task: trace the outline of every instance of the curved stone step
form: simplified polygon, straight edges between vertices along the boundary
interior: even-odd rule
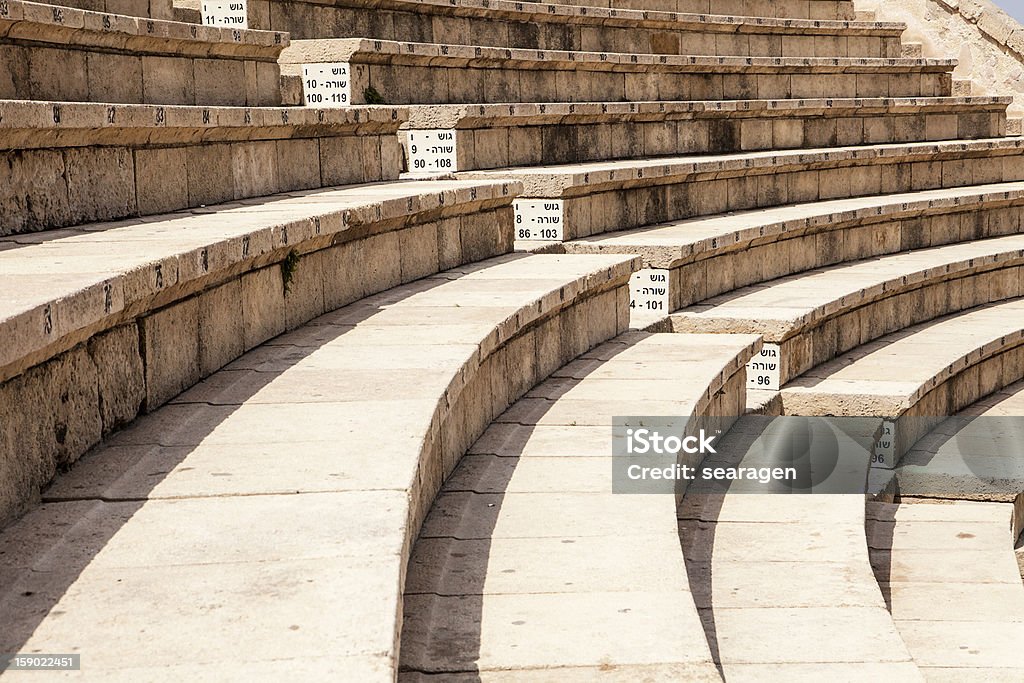
[[[880,195],[790,205],[690,219],[571,241],[561,245],[566,253],[628,253],[643,257],[645,269],[668,270],[667,311],[674,311],[742,287],[825,266],[938,245],[1017,233],[1020,225],[1018,209],[1024,199],[1024,183],[1018,182]]]
[[[628,680],[645,675],[651,680],[719,680],[685,579],[686,573],[674,523],[675,495],[613,493],[613,417],[650,415],[720,417],[725,429],[744,403],[744,364],[759,346],[754,336],[655,335],[635,332],[619,336],[564,367],[495,420],[448,479],[426,520],[412,556],[406,587],[401,669],[413,681],[416,674],[452,676],[476,671],[488,681],[493,673],[518,679],[532,676],[587,672],[597,680]]]
[[[1010,235],[894,254],[817,269],[728,292],[671,315],[672,329],[680,332],[761,334],[765,342],[778,345],[779,383],[783,384],[804,372],[854,348],[917,323],[985,304],[1024,295],[1021,278],[1024,261],[1024,235]]]
[[[844,493],[772,492],[774,485],[706,484],[699,480],[690,485],[679,508],[680,533],[692,588],[715,657],[727,680],[865,680],[875,677],[898,680],[922,680],[890,617],[872,572],[864,535],[864,494],[852,489]],[[718,445],[717,454],[705,457],[702,467],[764,467],[766,454],[785,442],[796,418],[747,416],[741,417]],[[871,436],[835,430],[851,455],[862,451],[864,462],[844,464],[866,474]]]
[[[247,670],[291,660],[312,678],[394,680],[406,563],[422,520],[443,480],[494,417],[562,362],[623,331],[631,258],[598,256],[508,255],[419,280],[345,306],[258,348],[109,439],[45,493],[46,503],[2,533],[2,547],[26,550],[5,555],[0,566],[12,580],[3,582],[1,648],[11,652],[55,651],[72,643],[88,655],[90,676],[126,673],[148,678],[172,674],[186,642],[192,663],[213,662],[229,647]]]
[[[520,49],[782,57],[901,57],[900,36],[906,25],[895,23],[761,18],[649,11],[554,4],[541,5],[503,0],[377,0],[371,4],[361,0],[333,0],[325,3],[254,0],[249,6],[251,28],[288,32],[293,39],[360,37],[387,40],[412,40],[423,43],[464,44]]]
[[[904,456],[895,472],[901,495],[913,497],[971,500],[1014,504],[1013,537],[1017,538],[1024,529],[1024,462],[1018,456],[1024,434],[1024,382],[1016,382],[969,406],[940,424],[918,441]]]
[[[1012,680],[1020,676],[1019,644],[1024,640],[1024,588],[1013,550],[1014,537],[1010,533],[1013,504],[954,501],[911,500],[900,504],[869,503],[868,537],[875,572],[899,632],[927,681],[979,681]]]
[[[281,195],[147,219],[3,239],[0,254],[0,283],[6,293],[0,305],[0,407],[14,411],[4,416],[6,439],[0,443],[5,470],[0,497],[0,519],[7,519],[32,499],[60,466],[69,465],[107,433],[134,418],[140,409],[151,410],[253,347],[312,318],[373,293],[447,269],[509,252],[512,242],[511,200],[516,186],[441,182],[421,183],[399,182]]]
[[[1024,180],[1024,138],[999,138],[995,139],[893,144],[802,150],[749,152],[738,154],[642,159],[458,173],[457,178],[474,179],[512,178],[524,184],[519,200],[527,205],[560,202],[556,211],[563,227],[555,242],[694,217],[790,204],[877,195],[883,192],[907,192]]]
[[[774,0],[768,3],[761,0],[561,0],[560,4],[575,6],[611,7],[626,9],[755,17],[762,16],[786,18],[800,18],[834,20],[852,20],[856,17],[852,0]],[[524,0],[524,2],[538,2],[542,0]]]
[[[286,33],[229,29],[111,14],[12,0],[6,0],[0,7],[0,69],[8,75],[0,79],[0,99],[228,106],[275,106],[281,104],[277,58],[288,42]]]
[[[406,172],[426,174],[519,166],[548,165],[683,154],[715,154],[757,150],[802,148],[996,137],[1005,134],[1005,109],[1011,98],[979,97],[965,98],[927,97],[903,99],[884,98],[777,100],[725,100],[701,102],[635,102],[456,105],[409,105],[409,120],[405,125]],[[429,150],[412,153],[411,145],[442,133],[452,133],[454,148],[442,156],[451,162],[432,161]]]
[[[400,172],[402,151],[394,132],[406,117],[406,110],[390,107],[357,107],[349,109],[204,107],[0,101],[0,155],[5,192],[0,197],[0,235],[39,231],[96,221],[148,215],[283,192],[396,179]]]
[[[1021,359],[1024,354],[1024,324],[1021,317],[1024,300],[1011,299],[904,329],[859,347],[805,373],[781,389],[785,414],[874,416],[891,420],[889,453],[879,462],[880,466],[892,468],[917,441],[950,415],[1021,378]]]
[[[463,103],[755,99],[843,97],[916,97],[949,96],[955,60],[887,58],[721,57],[630,53],[536,50],[354,39],[294,40],[280,55],[285,104],[304,104],[302,70],[304,64],[343,63],[349,66],[351,103],[365,103],[371,90],[388,103]]]

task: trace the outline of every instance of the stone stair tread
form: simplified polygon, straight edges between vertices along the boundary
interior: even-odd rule
[[[830,224],[845,220],[890,214],[897,216],[904,214],[912,216],[929,209],[950,208],[988,199],[1006,199],[1024,195],[1024,181],[934,189],[895,194],[876,195],[794,204],[687,219],[635,229],[581,238],[565,244],[566,251],[573,253],[588,253],[592,251],[614,251],[618,253],[643,253],[647,266],[654,268],[666,268],[717,246],[721,248],[756,238],[782,235],[791,230],[801,230],[813,225]]]
[[[782,390],[784,403],[790,396],[799,398],[801,407],[815,396],[824,410],[834,409],[837,397],[870,393],[875,396],[889,398],[876,406],[878,410],[892,410],[899,406],[910,406],[929,386],[951,375],[954,367],[961,367],[967,357],[979,355],[987,347],[994,353],[1018,343],[1024,329],[1019,316],[1024,304],[1021,299],[1012,299],[1004,302],[988,305],[912,327],[882,338],[868,347],[862,347],[821,365],[793,381]],[[893,381],[893,371],[899,368],[899,381]]]
[[[21,245],[22,236],[0,238],[0,243],[19,246],[0,251],[0,273],[14,291],[37,292],[25,300],[5,298],[0,307],[0,322],[12,331],[39,314],[39,308],[52,303],[56,329],[44,335],[41,324],[35,334],[18,333],[0,355],[0,366],[4,366],[42,346],[166,288],[202,278],[206,274],[198,261],[204,252],[209,264],[225,266],[309,237],[318,229],[323,236],[350,230],[361,223],[392,218],[477,197],[496,197],[509,188],[448,181],[418,183],[402,181],[273,196],[247,203],[239,202],[143,219],[91,224],[61,232],[58,238],[26,238],[29,243]],[[103,301],[102,289],[109,288],[109,306]],[[244,243],[250,244],[250,254],[243,254]],[[66,273],[67,279],[54,278],[54,274]]]
[[[1004,259],[1013,264],[1024,252],[1024,236],[1012,235],[896,254],[809,271],[717,296],[671,316],[698,331],[712,332],[719,331],[767,334],[766,341],[781,341],[803,327],[815,324],[819,319],[847,308],[855,308],[878,296],[898,288],[901,282],[923,282],[931,278],[946,279]]]
[[[605,371],[600,379],[582,371],[579,360],[557,373],[494,422],[456,469],[429,512],[413,555],[407,588],[401,665],[408,671],[459,672],[471,666],[480,671],[607,663],[617,668],[659,663],[695,665],[694,674],[715,675],[693,600],[685,584],[686,569],[675,531],[674,496],[613,495],[611,482],[610,417],[603,416],[610,384],[637,385],[637,391],[614,391],[615,414],[647,414],[641,388],[648,382],[632,379],[636,362],[661,358],[674,396],[661,399],[666,414],[702,414],[708,410],[707,393],[724,385],[756,347],[755,336],[726,336],[714,344],[696,335],[664,335],[630,332],[602,345],[587,355],[608,357],[586,367]],[[549,427],[534,421],[511,425],[517,406],[537,395],[549,396],[548,403],[564,407],[565,426]],[[690,357],[697,350],[719,371],[691,378],[692,361],[667,358],[664,352],[675,349]],[[663,628],[645,631],[645,644],[603,635],[608,627],[634,628],[641,624],[663,624]],[[646,561],[638,573],[627,566],[637,556],[627,548],[639,548]],[[612,619],[594,609],[601,603],[623,615]],[[467,640],[479,643],[479,648],[452,647]],[[570,645],[566,635],[571,629],[580,645]],[[597,427],[592,415],[602,413]]]
[[[871,569],[864,533],[865,510],[863,493],[785,495],[739,491],[736,487],[723,493],[707,494],[691,485],[683,497],[679,513],[684,554],[691,568],[690,585],[704,614],[705,627],[725,673],[736,670],[738,676],[771,673],[774,677],[809,676],[829,671],[827,664],[850,666],[836,671],[843,676],[853,676],[858,669],[900,672],[902,681],[920,678],[887,610]],[[742,417],[718,445],[718,454],[704,459],[705,468],[719,463],[732,466],[757,466],[759,454],[772,438],[774,421],[794,419],[754,415]]]
[[[912,500],[900,505],[885,505],[873,510],[866,528],[874,557],[875,573],[886,594],[892,617],[916,662],[927,672],[931,667],[981,669],[1018,666],[1017,645],[1024,634],[1024,589],[1013,551],[1014,537],[1010,532],[1013,504]],[[960,576],[949,572],[952,567],[961,567]]]

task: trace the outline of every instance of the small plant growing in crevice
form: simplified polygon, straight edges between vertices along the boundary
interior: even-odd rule
[[[377,105],[386,104],[384,97],[372,86],[364,89],[364,99],[366,104]]]
[[[284,294],[287,295],[290,291],[291,284],[301,259],[300,255],[292,248],[280,264],[281,270]]]

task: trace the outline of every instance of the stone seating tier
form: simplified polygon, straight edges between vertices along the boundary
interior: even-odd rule
[[[903,455],[921,438],[949,416],[984,397],[1020,379],[1020,368],[1024,358],[1024,325],[1021,321],[1022,300],[1018,298],[982,306],[898,331],[856,348],[805,373],[781,389],[782,408],[785,414],[875,416],[889,419],[892,423],[893,441],[890,468],[898,464]]]
[[[401,166],[401,147],[395,132],[407,115],[403,109],[391,107],[357,107],[348,109],[195,107],[0,101],[0,158],[5,159],[0,175],[7,190],[0,199],[4,220],[0,227],[0,235],[23,233],[77,225],[86,222],[152,214],[289,191],[397,179]]]
[[[7,237],[0,255],[0,277],[7,292],[0,315],[5,344],[0,350],[0,389],[4,410],[31,411],[3,421],[17,427],[4,431],[1,518],[8,519],[23,508],[60,467],[67,467],[105,434],[130,421],[140,410],[151,411],[244,352],[316,316],[375,293],[443,270],[509,252],[512,244],[511,201],[516,185],[447,182],[395,183],[300,192],[121,223],[95,224],[39,236],[25,244]]]
[[[674,311],[737,289],[825,266],[928,247],[1020,232],[1020,207],[1024,199],[1024,182],[853,198],[792,205],[692,219],[572,241],[559,246],[568,253],[629,253],[643,257],[645,268],[668,270],[668,311]]]
[[[1024,236],[1012,235],[905,252],[810,270],[762,284],[737,289],[671,315],[671,328],[680,332],[761,334],[765,342],[778,345],[779,381],[783,384],[806,371],[852,349],[908,326],[980,305],[1023,296]]]
[[[956,60],[897,58],[724,57],[514,49],[356,39],[293,40],[280,56],[284,104],[303,104],[302,64],[345,63],[349,71],[349,93],[352,103],[365,103],[371,91],[389,104],[424,104],[544,102],[586,102],[804,98],[927,97],[951,95],[951,76]]]
[[[334,0],[327,2],[279,2],[275,0],[252,0],[248,5],[249,28],[287,32],[294,39],[348,37],[540,50],[785,57],[900,57],[902,52],[900,36],[906,26],[897,23],[761,18],[649,11],[550,4],[539,5],[505,0]]]
[[[940,97],[897,99],[877,98],[849,99],[745,100],[671,102],[634,102],[458,105],[408,105],[409,121],[402,126],[410,131],[442,131],[454,134],[453,171],[587,162],[617,159],[686,154],[711,154],[745,151],[1001,137],[1006,129],[1005,110],[1010,98],[981,97],[955,98]],[[404,133],[407,171],[413,171],[408,134]],[[437,167],[423,167],[438,173]]]
[[[93,676],[129,676],[181,666],[180,653],[166,645],[199,632],[212,634],[192,644],[195,663],[217,658],[225,638],[244,650],[251,672],[304,657],[303,670],[313,678],[395,680],[406,565],[422,521],[440,485],[494,417],[561,364],[626,329],[627,280],[634,260],[616,256],[508,255],[403,285],[343,307],[252,352],[104,443],[75,469],[76,479],[66,478],[57,497],[4,531],[3,547],[28,550],[5,555],[0,567],[20,598],[4,605],[12,627],[0,630],[0,646],[7,650],[49,650],[71,638],[90,654]],[[152,583],[152,573],[172,566],[179,580]],[[174,343],[195,330],[169,324],[167,342]],[[377,249],[381,258],[422,251],[413,249]],[[59,601],[64,618],[46,614]],[[324,614],[331,614],[331,629],[321,629]],[[85,553],[66,554],[91,542]],[[256,596],[243,586],[262,585]]]
[[[58,2],[46,3],[57,5],[98,12],[163,20],[175,20],[175,13],[172,0],[62,0]]]
[[[1017,457],[1021,438],[1011,424],[1024,414],[1024,381],[1020,381],[993,393],[952,416],[919,440],[902,459],[895,473],[901,495],[934,498],[954,494],[957,499],[1014,504],[1012,538],[1018,538],[1024,528],[1024,461]]]
[[[683,157],[670,157],[456,173],[459,179],[494,180],[511,177],[523,184],[522,201],[560,200],[562,239],[568,240],[687,218],[782,205],[869,196],[887,192],[910,192],[1024,180],[1024,138],[998,138],[992,139],[862,146]]]
[[[561,0],[560,4],[579,6],[590,6],[623,9],[756,17],[761,16],[787,18],[801,18],[831,20],[851,20],[855,18],[854,3],[850,0],[774,0],[768,3],[761,0]],[[546,5],[538,0],[523,0],[527,3],[535,2]]]
[[[110,14],[11,0],[0,4],[0,99],[77,101],[82,102],[172,104],[193,105],[270,106],[281,105],[278,56],[289,40],[286,33],[217,28]]]

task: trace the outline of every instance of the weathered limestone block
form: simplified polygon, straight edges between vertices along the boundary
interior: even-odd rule
[[[286,330],[286,307],[281,267],[274,265],[244,274],[241,278],[241,285],[243,320],[243,345],[245,350],[249,350]]]
[[[20,513],[38,494],[40,488],[52,479],[59,467],[70,465],[84,452],[99,441],[102,431],[96,369],[85,348],[77,348],[0,385],[0,444],[3,448],[0,458],[0,525]]]
[[[146,397],[144,368],[140,348],[139,328],[134,324],[129,324],[111,330],[91,339],[88,344],[89,355],[96,368],[98,392],[98,402],[104,435],[126,424],[136,417]]]
[[[146,395],[145,408],[147,412],[152,412],[185,389],[199,381],[202,377],[199,350],[199,304],[197,298],[191,298],[139,319],[146,381]]]
[[[198,346],[199,368],[201,376],[206,377],[244,353],[244,345],[241,285],[240,280],[233,280],[221,286],[204,292],[198,296]]]

